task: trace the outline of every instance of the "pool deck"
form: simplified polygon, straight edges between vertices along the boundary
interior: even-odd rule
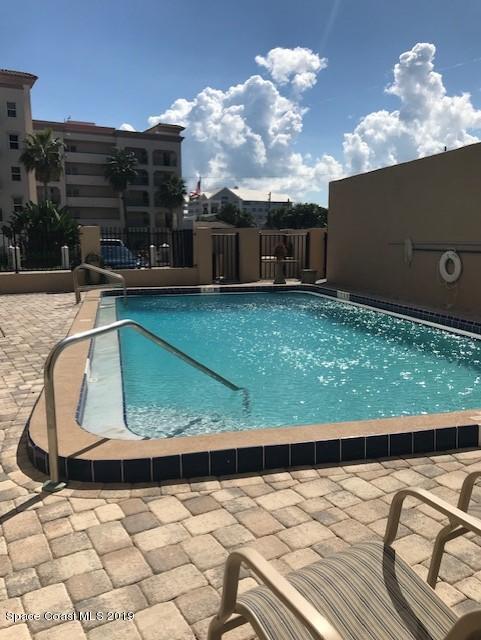
[[[295,569],[360,540],[377,540],[383,533],[392,493],[405,486],[426,488],[454,504],[458,490],[467,473],[481,469],[481,450],[475,450],[350,464],[324,465],[230,477],[148,485],[107,485],[72,482],[58,495],[41,494],[42,474],[31,466],[26,455],[25,424],[42,388],[42,367],[50,347],[67,333],[77,312],[72,294],[0,296],[0,354],[0,597],[0,640],[78,640],[201,640],[206,637],[207,622],[217,609],[224,560],[229,550],[245,543],[253,545],[283,573]],[[481,539],[470,535],[448,543],[437,588],[441,597],[459,613],[481,605]],[[424,577],[433,541],[443,522],[430,508],[408,502],[395,548]],[[135,620],[118,622],[39,620],[13,624],[5,613],[69,612],[75,607],[80,610],[135,611]],[[245,640],[254,637],[247,626],[225,636],[234,640]],[[241,585],[246,589],[255,582],[248,574]],[[481,487],[472,496],[481,505]]]

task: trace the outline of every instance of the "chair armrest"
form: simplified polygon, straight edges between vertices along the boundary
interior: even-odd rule
[[[392,500],[384,539],[385,545],[391,545],[396,536],[403,503],[406,497],[411,496],[417,498],[437,511],[447,516],[452,527],[460,526],[481,536],[481,520],[450,504],[431,493],[423,489],[406,488],[401,490],[395,494]]]
[[[316,640],[344,640],[331,624],[258,552],[254,549],[246,547],[231,552],[226,561],[223,590],[219,612],[216,619],[217,623],[222,624],[234,613],[242,613],[236,609],[239,572],[242,564],[246,565],[279,599],[289,610],[309,631]]]

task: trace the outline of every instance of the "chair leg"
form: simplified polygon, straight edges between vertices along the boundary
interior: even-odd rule
[[[225,630],[224,625],[219,621],[217,617],[214,617],[211,621],[208,628],[207,636],[207,640],[221,640],[223,634]]]
[[[451,540],[465,533],[467,531],[462,527],[453,527],[453,525],[447,525],[439,531],[434,543],[432,556],[427,577],[427,583],[434,589],[437,581],[440,567],[446,543]]]
[[[217,614],[211,621],[208,628],[207,640],[221,640],[224,633],[232,630],[247,623],[247,620],[240,616],[236,615],[233,617],[231,617],[227,620],[221,620]]]

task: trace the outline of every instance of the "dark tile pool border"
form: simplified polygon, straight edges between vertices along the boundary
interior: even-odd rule
[[[143,295],[179,295],[216,293],[214,294],[263,292],[268,293],[283,291],[301,291],[312,292],[343,300],[341,296],[346,295],[344,300],[372,307],[378,309],[445,326],[446,328],[457,329],[481,335],[481,322],[467,319],[437,311],[425,309],[410,305],[390,301],[372,296],[358,294],[331,287],[326,284],[313,285],[303,284],[295,284],[277,285],[267,284],[265,285],[211,285],[186,287],[150,288],[129,288],[127,292],[128,296]],[[101,297],[118,297],[122,294],[117,290],[103,291]]]
[[[268,471],[273,469],[341,463],[424,454],[434,454],[452,450],[475,448],[479,446],[479,424],[468,424],[376,435],[371,434],[334,439],[294,442],[287,444],[268,444],[199,452],[121,460],[94,460],[72,457],[59,459],[61,479],[85,482],[115,483],[158,482],[209,476],[221,476]],[[235,293],[297,291],[313,292],[422,320],[476,334],[481,334],[481,323],[441,313],[347,292],[324,285],[275,285],[268,284],[251,286],[232,285],[156,288],[130,288],[127,295],[174,295],[208,293]],[[27,449],[29,458],[34,467],[47,474],[49,470],[48,454],[34,443],[28,432]],[[102,292],[102,296],[119,296],[119,291]]]
[[[130,460],[88,460],[76,458],[60,458],[60,473],[63,480],[103,483],[113,482],[118,483],[154,482],[212,476],[221,476],[268,471],[275,469],[337,463],[346,463],[383,458],[387,459],[416,454],[435,454],[460,449],[477,448],[479,440],[479,426],[475,424],[447,427],[408,432],[377,435],[357,436],[350,438],[245,447]],[[29,458],[35,468],[48,474],[48,454],[33,443],[29,435],[27,445]]]

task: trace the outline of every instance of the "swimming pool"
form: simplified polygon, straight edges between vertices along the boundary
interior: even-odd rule
[[[289,292],[130,296],[125,308],[120,299],[106,298],[99,317],[100,324],[125,317],[135,320],[236,384],[249,390],[249,405],[244,404],[242,394],[231,391],[129,330],[122,331],[119,341],[116,337],[97,339],[91,360],[85,416],[87,428],[101,405],[103,418],[115,423],[123,419],[132,438],[161,438],[294,425],[316,424],[444,412],[480,407],[481,343],[476,339],[313,294]],[[121,415],[111,416],[118,404],[124,407]]]

